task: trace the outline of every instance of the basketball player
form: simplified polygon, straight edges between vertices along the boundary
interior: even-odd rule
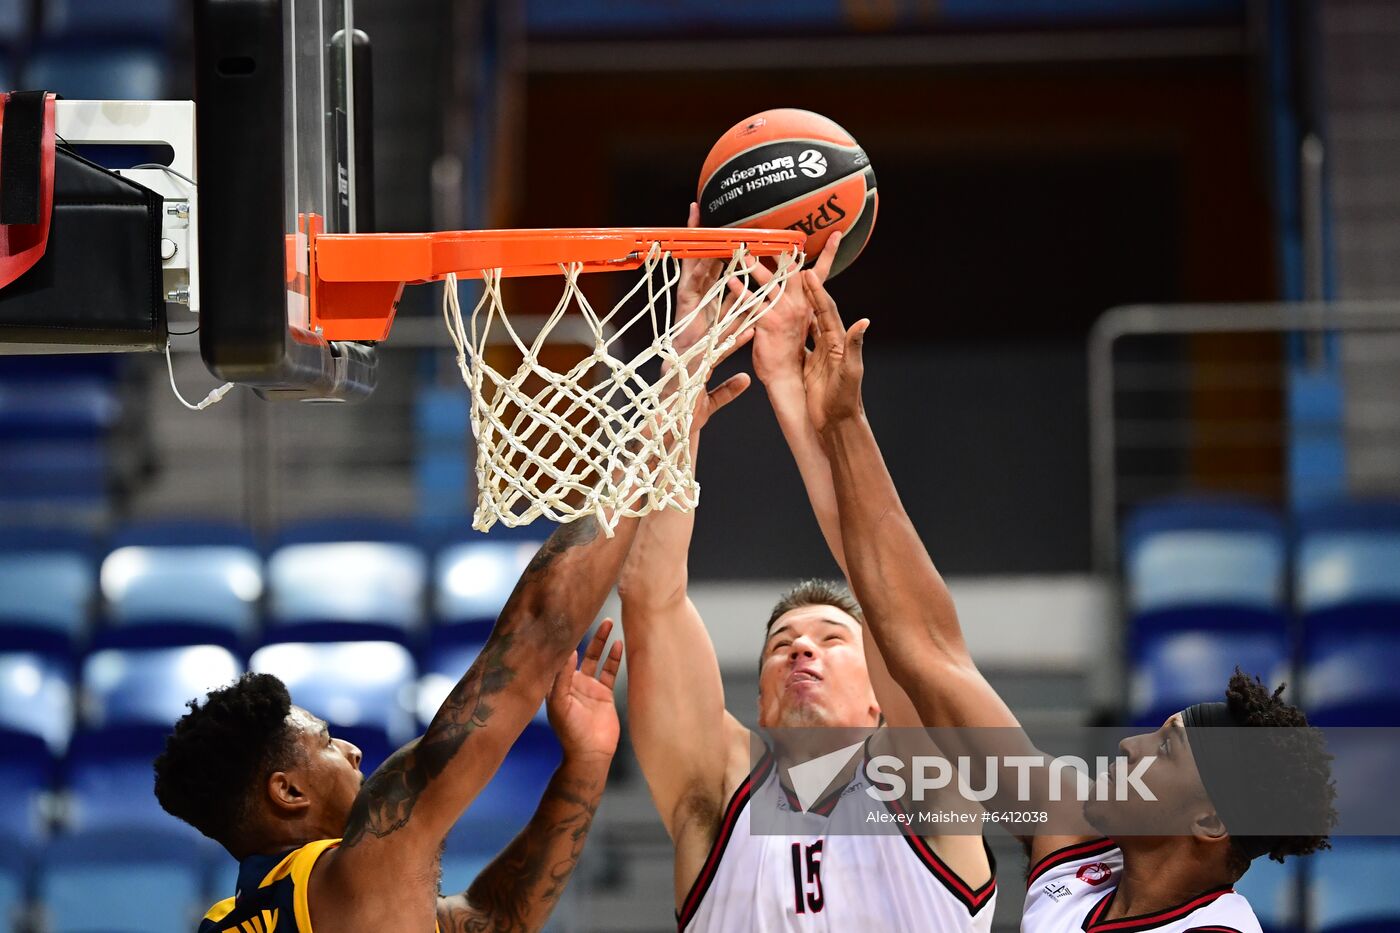
[[[1229,931],[1256,933],[1261,929],[1246,899],[1231,889],[1255,857],[1305,855],[1327,846],[1326,835],[1231,835],[1231,821],[1259,811],[1302,815],[1299,825],[1330,826],[1335,819],[1329,757],[1302,714],[1256,680],[1236,672],[1225,688],[1225,702],[1199,703],[1173,715],[1157,731],[1122,741],[1119,749],[1131,765],[1153,755],[1152,789],[1159,799],[1151,812],[1142,798],[1088,803],[1052,834],[1023,837],[1032,861],[1022,927],[1026,933]],[[966,733],[969,753],[1000,755],[999,784],[1015,787],[1017,772],[1006,763],[1007,754],[1045,757],[1030,744],[1009,709],[981,675],[967,652],[952,599],[902,506],[861,405],[865,319],[846,330],[819,276],[808,272],[801,283],[816,310],[813,326],[816,343],[805,377],[808,413],[829,460],[852,585],[897,682],[906,689],[928,726],[1012,728]],[[1239,754],[1239,730],[1254,726],[1295,727],[1261,732],[1246,756]],[[1048,787],[1021,809],[1047,810]],[[1103,779],[1112,787],[1120,778],[1111,771]],[[1008,732],[1015,748],[1003,747]]]
[[[201,933],[229,930],[292,933],[373,931],[494,929],[539,930],[576,862],[601,793],[617,734],[610,688],[619,663],[618,647],[602,661],[605,633],[591,642],[581,671],[573,671],[572,650],[602,605],[635,533],[636,520],[622,521],[613,537],[600,536],[596,521],[589,518],[559,527],[534,557],[505,606],[480,655],[444,702],[424,735],[401,748],[365,781],[359,770],[360,750],[330,734],[324,721],[292,704],[280,680],[266,675],[248,675],[232,686],[212,693],[178,722],[155,766],[157,795],[163,807],[218,842],[241,862],[238,896],[215,904],[200,927]],[[463,895],[437,897],[438,861],[446,834],[491,776],[548,693],[550,716],[566,752],[531,824]]]
[[[668,510],[644,516],[619,584],[629,655],[628,697],[630,738],[675,851],[674,880],[679,928],[686,931],[871,930],[990,930],[995,888],[991,861],[980,836],[940,837],[868,835],[867,819],[873,798],[851,792],[854,774],[835,780],[833,791],[804,809],[769,751],[753,767],[753,736],[726,708],[718,663],[703,622],[686,592],[686,567],[694,514]],[[842,585],[812,581],[785,593],[768,618],[760,663],[758,720],[761,727],[874,727],[880,724],[918,726],[914,708],[890,678],[864,632],[861,608]],[[800,290],[768,312],[753,336],[755,366],[792,441],[785,418],[795,411],[805,423],[800,346],[812,313]],[[715,272],[710,263],[688,263],[679,292],[677,317],[689,313]],[[751,814],[781,812],[802,830],[798,835],[763,835],[751,831]],[[814,268],[820,277],[830,269],[840,238],[831,238]],[[695,441],[709,413],[702,405],[696,412]],[[800,331],[795,346],[783,330],[795,324]],[[800,438],[792,447],[801,464],[806,453]],[[732,380],[742,392],[749,378],[741,374]],[[698,225],[698,212],[692,204],[690,226]]]

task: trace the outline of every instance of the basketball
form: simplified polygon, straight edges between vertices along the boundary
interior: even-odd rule
[[[867,154],[844,128],[822,115],[799,109],[774,109],[751,116],[728,130],[711,149],[702,169],[698,195],[702,227],[787,228],[807,234],[806,256],[813,262],[832,232],[839,229],[843,236],[830,273],[833,277],[852,263],[866,245],[875,222],[878,204],[875,176]]]

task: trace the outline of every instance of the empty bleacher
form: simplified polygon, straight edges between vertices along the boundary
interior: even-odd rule
[[[537,541],[517,534],[440,542],[417,537],[407,528],[358,521],[292,526],[266,543],[234,525],[193,520],[133,524],[101,539],[70,530],[0,527],[0,791],[10,803],[0,821],[0,909],[8,919],[42,917],[50,930],[93,930],[95,901],[121,905],[100,913],[102,929],[140,931],[187,929],[199,910],[229,894],[234,864],[222,850],[161,810],[152,793],[152,761],[187,702],[249,670],[274,673],[286,682],[295,702],[328,719],[334,732],[360,745],[367,773],[395,747],[420,733],[447,692],[474,659]],[[559,759],[558,744],[544,721],[532,723],[476,806],[446,841],[444,882],[461,887],[524,825]]]

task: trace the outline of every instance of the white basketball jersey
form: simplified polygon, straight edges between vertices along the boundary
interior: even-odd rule
[[[863,773],[804,812],[780,781],[770,753],[734,794],[724,812],[719,833],[696,880],[678,912],[678,928],[689,933],[816,931],[902,933],[906,931],[990,931],[995,899],[995,874],[980,888],[969,888],[933,851],[922,837],[911,835],[869,835],[865,815],[886,805],[859,791],[868,784]],[[752,834],[750,808],[776,808],[791,810],[792,818],[810,826],[810,833],[788,836]]]
[[[1121,851],[1110,839],[1101,839],[1062,848],[1041,859],[1030,872],[1022,922],[1022,933],[1132,933],[1149,930],[1154,933],[1261,933],[1261,928],[1247,900],[1228,886],[1216,888],[1174,907],[1139,916],[1106,920],[1121,875],[1123,860]]]

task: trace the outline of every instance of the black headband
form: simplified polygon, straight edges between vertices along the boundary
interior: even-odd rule
[[[1202,783],[1227,831],[1254,823],[1263,798],[1268,796],[1266,789],[1278,775],[1269,775],[1268,756],[1261,754],[1257,744],[1245,741],[1248,725],[1238,721],[1224,702],[1197,703],[1183,710],[1182,719]],[[1233,841],[1250,860],[1267,853],[1272,846],[1272,840],[1265,836],[1231,833]]]

